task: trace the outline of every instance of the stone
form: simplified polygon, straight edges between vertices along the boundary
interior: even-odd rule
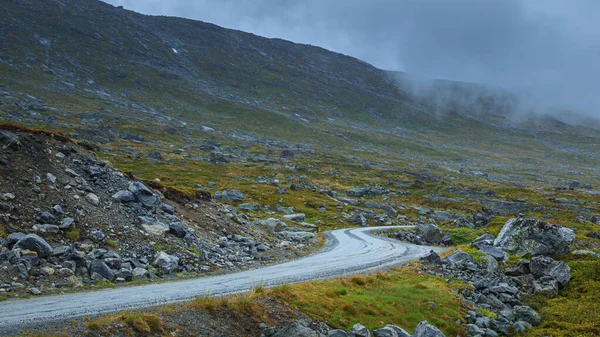
[[[90,233],[90,239],[95,242],[97,243],[102,241],[105,237],[105,234],[100,230],[95,230]]]
[[[442,231],[434,224],[429,223],[427,224],[421,224],[417,226],[417,230],[422,239],[429,243],[436,244],[440,243],[447,238],[447,234]]]
[[[30,290],[31,294],[36,295],[41,295],[41,291],[37,288],[33,287],[35,288],[31,288]]]
[[[426,321],[421,321],[414,330],[412,334],[412,337],[446,337],[441,331]]]
[[[280,232],[284,230],[288,227],[286,223],[278,219],[274,218],[270,218],[260,222],[261,225],[265,227],[274,232]]]
[[[560,226],[547,223],[543,221],[524,217],[509,219],[503,227],[500,233],[494,242],[494,246],[499,247],[505,251],[513,253],[518,256],[551,255],[558,255],[568,253],[572,244],[574,243],[575,237],[573,230]]]
[[[342,197],[339,197],[337,200],[345,204],[353,206],[358,206],[360,202],[354,199]]]
[[[24,237],[25,237],[26,234],[20,232],[16,232],[8,235],[5,241],[5,246],[9,248],[12,248],[18,241]]]
[[[363,227],[367,227],[368,225],[366,217],[361,213],[353,215],[350,219],[350,222],[358,226]]]
[[[442,262],[440,257],[435,251],[431,250],[427,254],[420,258],[420,261],[424,263],[435,264],[441,264]]]
[[[261,205],[255,202],[250,202],[248,203],[244,203],[237,206],[238,208],[239,209],[245,211],[256,211],[260,210],[261,206]]]
[[[26,249],[34,251],[38,254],[39,257],[47,257],[51,255],[53,251],[52,247],[45,240],[39,236],[35,234],[29,234],[24,236],[17,242],[15,244],[13,248],[19,248],[23,250]]]
[[[163,273],[168,274],[176,270],[178,266],[178,262],[179,260],[176,256],[170,255],[163,251],[160,251],[155,254],[153,262],[153,266],[160,268]]]
[[[64,246],[60,246],[54,247],[52,254],[52,256],[61,256],[69,254],[73,252],[72,248],[70,246],[66,246],[66,245]]]
[[[343,330],[339,329],[332,329],[334,330],[329,330],[327,334],[327,337],[347,337],[347,333]]]
[[[148,276],[148,271],[145,269],[140,267],[138,268],[134,268],[132,271],[132,277],[135,279],[140,279],[144,278]]]
[[[126,203],[135,201],[135,198],[132,192],[128,190],[121,190],[112,195],[111,198],[116,201],[123,203]]]
[[[269,247],[262,243],[260,243],[255,246],[256,250],[260,252],[265,251],[266,251],[270,248]]]
[[[39,219],[40,221],[45,224],[53,224],[57,223],[57,220],[55,216],[49,212],[42,212],[41,214],[40,212]]]
[[[569,282],[571,278],[570,272],[570,268],[565,262],[559,261],[555,261],[553,258],[544,256],[531,257],[529,267],[532,273],[536,279],[544,277],[549,277],[557,281],[561,288],[565,286]]]
[[[162,222],[160,222],[153,218],[145,216],[138,216],[138,219],[143,229],[147,232],[153,235],[159,236],[163,236],[170,231],[170,226]]]
[[[300,232],[302,231],[296,232],[286,231],[282,231],[280,232],[279,232],[283,237],[289,240],[298,241],[304,241],[308,240],[313,239],[315,238],[315,234],[311,232]]]
[[[63,219],[58,227],[61,229],[67,229],[71,227],[71,226],[75,221],[75,219],[70,217],[65,217],[67,218],[63,218]]]
[[[356,323],[351,329],[348,335],[352,337],[371,337],[371,334],[367,328],[363,325],[359,323]]]
[[[185,237],[187,233],[185,229],[182,227],[181,223],[175,222],[169,224],[169,233],[179,238],[183,238]]]
[[[95,206],[99,206],[100,202],[100,201],[99,197],[95,194],[93,193],[89,193],[87,194],[86,194],[85,198],[91,205]]]
[[[246,197],[247,196],[240,191],[235,189],[229,189],[227,190],[219,191],[214,194],[214,199],[221,201],[230,202],[238,202],[243,201]]]
[[[69,176],[74,177],[79,177],[80,175],[73,170],[69,168],[67,168],[64,170]]]
[[[385,328],[388,328],[395,332],[397,337],[411,337],[411,335],[405,330],[397,326],[388,324],[388,325],[385,326]]]
[[[173,215],[175,211],[174,207],[166,203],[161,203],[159,207],[162,211],[168,214]]]
[[[91,263],[89,270],[90,276],[93,276],[93,274],[96,274],[109,281],[113,281],[115,278],[115,276],[112,270],[104,261],[100,260],[93,260]]]
[[[508,253],[497,247],[492,246],[488,245],[481,245],[479,248],[480,251],[491,256],[497,260],[498,261],[504,262],[508,261],[509,257]]]
[[[474,263],[474,261],[471,255],[467,253],[460,250],[457,250],[445,258],[444,260],[454,265],[465,265],[470,263]]]
[[[105,172],[104,168],[97,166],[89,166],[87,170],[90,175],[90,176],[95,177],[101,175]]]
[[[139,202],[148,207],[154,206],[160,201],[158,197],[152,193],[150,189],[141,182],[130,182],[128,186],[128,190],[134,195],[135,200]]]
[[[59,232],[59,226],[55,225],[45,224],[35,224],[33,228],[34,230],[42,234],[55,234]]]
[[[46,173],[46,178],[49,184],[52,185],[56,184],[57,178],[56,176],[51,173]]]
[[[535,326],[539,325],[541,323],[541,319],[540,315],[528,306],[514,306],[513,309],[513,313],[517,321],[523,321]]]
[[[287,220],[289,220],[297,222],[304,222],[306,221],[306,217],[304,213],[297,213],[293,214],[290,214],[282,216]]]

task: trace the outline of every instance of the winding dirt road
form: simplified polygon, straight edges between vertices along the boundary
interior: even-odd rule
[[[16,333],[20,328],[36,326],[54,321],[86,316],[188,300],[198,296],[214,296],[231,294],[248,291],[256,285],[271,286],[286,283],[298,282],[367,272],[402,264],[420,257],[432,249],[440,253],[444,248],[413,245],[371,234],[372,231],[400,227],[369,227],[367,228],[343,229],[327,232],[327,247],[321,252],[304,258],[262,268],[230,274],[164,283],[53,296],[36,297],[30,299],[10,300],[0,303],[0,335]]]

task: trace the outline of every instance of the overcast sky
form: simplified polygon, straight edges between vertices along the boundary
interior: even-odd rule
[[[443,78],[493,84],[512,90],[530,94],[539,102],[551,107],[572,107],[600,117],[600,19],[600,1],[594,0],[303,0],[107,0],[107,2],[146,14],[177,16],[201,20],[229,28],[237,29],[268,37],[277,37],[297,42],[315,45],[356,57],[383,69],[404,71],[430,78]]]

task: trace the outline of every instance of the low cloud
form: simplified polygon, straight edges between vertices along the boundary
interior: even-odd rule
[[[522,101],[541,110],[555,111],[576,110],[591,116],[600,117],[600,95],[596,94],[600,75],[600,22],[596,19],[600,9],[600,2],[593,0],[548,0],[541,2],[522,0],[498,0],[492,1],[470,0],[379,0],[367,1],[335,0],[221,0],[217,1],[197,0],[108,0],[107,2],[147,14],[181,16],[200,20],[269,37],[276,37],[319,46],[359,58],[384,69],[403,71],[424,78],[440,78],[488,84],[519,93]]]

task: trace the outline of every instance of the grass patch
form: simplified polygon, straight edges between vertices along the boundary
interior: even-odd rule
[[[314,318],[326,321],[335,328],[349,329],[353,324],[360,322],[371,329],[379,328],[391,322],[411,330],[421,321],[426,319],[450,336],[463,333],[462,328],[454,323],[464,316],[462,301],[452,290],[463,286],[458,284],[448,284],[442,279],[427,275],[421,275],[414,269],[407,267],[375,275],[359,276],[281,286],[273,289],[269,292]],[[433,309],[429,302],[435,302],[438,309]]]
[[[154,314],[135,312],[130,312],[126,311],[115,315],[102,316],[92,320],[88,319],[85,325],[88,329],[94,331],[110,333],[113,324],[124,324],[128,330],[127,335],[137,334],[148,335],[159,335],[164,332],[164,322],[160,317]]]
[[[80,236],[80,232],[78,231],[70,231],[65,234],[65,235],[67,239],[72,240],[74,241],[79,240]]]

